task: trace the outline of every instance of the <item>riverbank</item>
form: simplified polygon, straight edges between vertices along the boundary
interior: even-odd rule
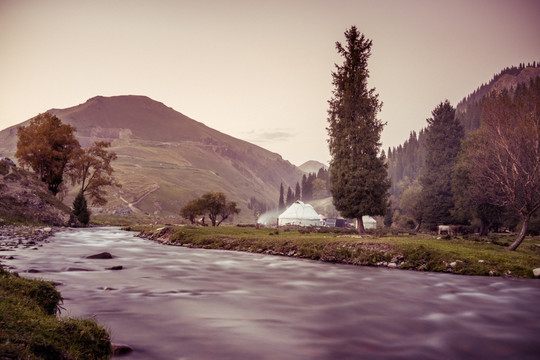
[[[327,229],[315,232],[303,229],[283,229],[243,227],[203,227],[181,226],[132,226],[125,229],[139,231],[139,236],[169,245],[241,251],[302,258],[337,263],[370,266],[376,266],[408,270],[442,272],[465,275],[498,276],[506,277],[535,278],[534,269],[540,269],[540,237],[528,237],[517,251],[509,252],[504,248],[512,241],[512,237],[503,235],[481,238],[477,236],[463,237],[438,236],[422,234],[390,236],[358,235],[340,232],[335,233]]]
[[[10,268],[9,261],[13,259],[12,251],[19,248],[30,250],[38,250],[59,228],[31,226],[1,226],[0,231],[0,354],[2,359],[78,359],[82,358],[109,359],[113,351],[108,332],[94,321],[89,319],[78,319],[59,317],[63,298],[52,283],[41,280],[20,278],[17,273],[12,273],[6,270]]]

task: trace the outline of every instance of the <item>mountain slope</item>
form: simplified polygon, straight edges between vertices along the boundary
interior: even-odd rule
[[[126,96],[104,97],[99,96],[71,108],[49,110],[64,122],[72,125],[77,129],[76,136],[84,147],[95,141],[110,141],[119,158],[113,164],[115,175],[122,185],[122,189],[114,189],[109,195],[109,203],[103,211],[130,211],[162,216],[176,215],[185,202],[207,191],[223,191],[230,200],[237,201],[242,210],[236,221],[254,221],[253,212],[247,209],[247,204],[252,197],[273,207],[279,196],[279,183],[293,184],[303,173],[279,155],[247,142],[217,131],[145,96]],[[0,131],[0,152],[11,157],[16,147],[16,126]]]

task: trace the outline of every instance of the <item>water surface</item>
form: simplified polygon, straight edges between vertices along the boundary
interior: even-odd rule
[[[124,359],[408,359],[540,359],[540,280],[475,277],[342,265],[256,254],[166,246],[140,238],[116,228],[68,229],[58,233],[36,250],[18,249],[8,263],[24,276],[38,277],[61,283],[58,287],[64,297],[64,315],[94,318],[111,331],[113,341],[128,344],[136,350]],[[105,260],[85,258],[104,251],[110,252],[116,258]],[[123,270],[115,271],[105,268],[122,265]]]

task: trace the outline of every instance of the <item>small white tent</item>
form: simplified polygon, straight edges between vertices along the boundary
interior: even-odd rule
[[[370,216],[364,215],[363,217],[362,215],[362,220],[364,227],[364,229],[375,229],[377,228],[377,224],[375,219],[374,218]]]
[[[281,226],[287,225],[308,226],[322,226],[323,222],[320,216],[314,209],[311,205],[303,203],[304,202],[297,200],[278,217],[278,225]]]

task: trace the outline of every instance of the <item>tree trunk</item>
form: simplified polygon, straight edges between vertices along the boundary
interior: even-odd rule
[[[488,235],[488,222],[482,219],[480,220],[481,222],[479,234],[480,236],[484,237]]]
[[[365,234],[365,229],[363,224],[362,217],[360,217],[356,219],[357,221],[357,233],[360,234]]]
[[[416,233],[418,233],[420,229],[422,222],[422,220],[419,220],[416,226],[413,231]]]
[[[527,232],[531,214],[528,214],[524,216],[522,214],[522,226],[519,234],[514,243],[507,248],[507,250],[511,251],[516,250],[523,240],[524,239]]]

